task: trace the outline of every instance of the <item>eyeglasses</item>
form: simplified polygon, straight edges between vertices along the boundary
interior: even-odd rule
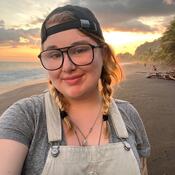
[[[39,57],[42,64],[45,69],[48,70],[53,71],[58,69],[62,67],[64,62],[64,52],[68,54],[67,55],[71,62],[75,65],[79,66],[83,66],[88,65],[92,63],[94,58],[94,49],[96,48],[100,48],[103,46],[101,45],[96,45],[96,46],[89,44],[80,44],[82,45],[78,45],[67,47],[55,49],[51,49],[47,50],[41,52],[38,57]]]

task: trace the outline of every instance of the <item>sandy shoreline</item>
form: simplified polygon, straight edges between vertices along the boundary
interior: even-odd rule
[[[3,94],[14,90],[20,88],[27,86],[34,85],[47,82],[47,79],[45,78],[41,78],[43,79],[32,80],[21,83],[15,84],[1,85],[0,88],[0,95],[2,95]]]
[[[42,79],[31,80],[27,81],[27,80],[21,83],[22,82],[18,83],[13,83],[15,82],[11,83],[9,83],[2,85],[1,83],[0,88],[0,95],[3,95],[1,94],[6,93],[16,89],[32,85],[37,84],[43,83],[47,82],[47,78],[40,78]],[[133,62],[125,62],[127,63],[122,63],[122,64],[127,66],[128,65],[135,64],[135,62],[131,63]]]
[[[175,132],[174,128],[175,124],[175,86],[175,81],[168,80],[152,79],[146,79],[146,72],[150,72],[150,67],[145,67],[139,64],[133,64],[124,66],[125,74],[125,81],[123,81],[118,89],[113,95],[118,98],[129,101],[136,107],[140,114],[144,123],[151,144],[152,150],[150,158],[148,159],[148,163],[149,175],[173,175],[175,171],[175,138],[174,140]],[[39,94],[43,92],[47,87],[47,83],[43,82],[38,83],[40,84],[33,85],[29,85],[15,89],[9,92],[4,93],[0,95],[0,114],[9,106],[13,103],[19,99],[35,94]]]

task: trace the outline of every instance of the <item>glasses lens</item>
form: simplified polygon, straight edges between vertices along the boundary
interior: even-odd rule
[[[71,47],[68,51],[69,57],[71,58],[72,62],[76,64],[77,65],[86,65],[91,63],[93,59],[93,51],[91,46],[89,45],[76,45],[78,46]]]
[[[44,67],[49,70],[53,70],[57,69],[61,67],[63,58],[62,55],[61,51],[57,50],[48,50],[41,53],[41,60]]]

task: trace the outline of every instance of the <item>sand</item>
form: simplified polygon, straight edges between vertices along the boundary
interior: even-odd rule
[[[136,107],[140,114],[144,123],[150,141],[152,152],[151,150],[151,155],[148,160],[148,167],[150,175],[175,175],[175,138],[174,140],[175,134],[175,81],[170,80],[152,79],[145,78],[147,74],[145,72],[150,72],[150,67],[146,68],[142,65],[137,65],[133,66],[129,65],[131,66],[124,67],[126,71],[126,79],[121,85],[115,95],[116,96],[121,99],[127,100],[133,104]],[[159,71],[163,71],[167,70],[167,68],[159,68]]]
[[[150,141],[151,147],[151,155],[148,160],[148,165],[149,175],[174,175],[175,169],[175,128],[175,81],[167,80],[154,79],[150,79],[146,78],[146,72],[151,70],[150,66],[145,67],[140,64],[133,64],[124,66],[125,76],[125,80],[121,84],[117,91],[113,94],[117,98],[129,101],[134,105],[140,114],[144,124]],[[19,99],[36,94],[42,93],[47,87],[47,83],[38,83],[40,84],[26,86],[4,93],[0,95],[0,114],[9,106],[13,103]],[[162,70],[166,70],[163,67]]]

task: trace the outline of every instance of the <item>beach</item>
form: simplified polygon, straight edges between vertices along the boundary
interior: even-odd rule
[[[46,71],[44,70],[39,62],[20,62],[0,61],[0,94],[16,89],[25,86],[40,83],[46,81],[47,77]]]
[[[134,65],[130,65],[123,67],[126,73],[126,77],[124,82],[122,82],[116,93],[113,95],[121,99],[126,100],[130,102],[135,106],[139,113],[142,119],[146,129],[149,139],[151,146],[151,154],[148,160],[148,165],[149,175],[175,175],[175,138],[174,140],[175,132],[175,81],[170,80],[156,79],[150,79],[146,78],[147,72],[151,70],[150,66],[145,67],[139,64]],[[157,68],[160,71],[167,71],[169,68],[162,66]]]
[[[149,175],[174,175],[175,169],[175,138],[174,140],[175,132],[175,81],[170,80],[154,79],[150,79],[146,78],[147,72],[151,71],[149,66],[146,67],[142,64],[134,63],[136,64],[127,64],[123,66],[125,78],[118,88],[114,93],[114,97],[124,100],[128,101],[135,106],[139,113],[142,119],[146,129],[149,139],[151,146],[151,154],[148,160],[148,167]],[[43,92],[47,87],[47,82],[40,83],[27,85],[1,94],[0,97],[0,115],[9,106],[16,101],[22,98],[30,96],[34,94],[39,94]]]

